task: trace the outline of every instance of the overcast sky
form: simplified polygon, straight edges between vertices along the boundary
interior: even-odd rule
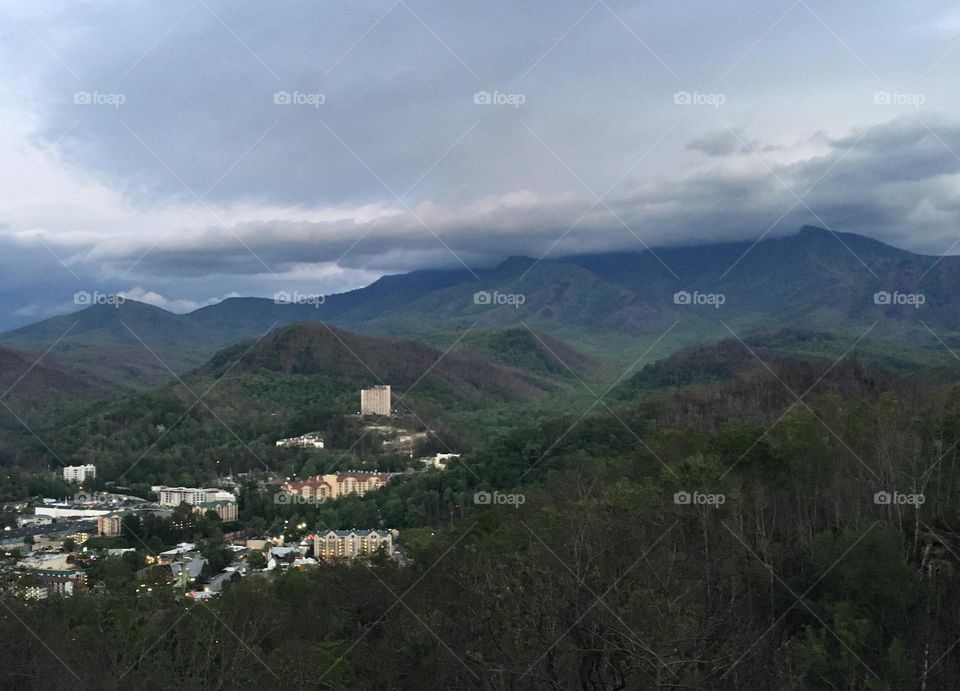
[[[214,0],[32,2],[0,3],[0,308],[4,326],[75,308],[72,295],[79,290],[117,291],[180,312],[233,295],[270,295],[281,289],[328,294],[366,285],[381,275],[419,268],[489,265],[511,254],[546,256],[783,235],[807,223],[863,234],[925,254],[959,251],[960,217],[960,8],[947,1],[691,0],[525,2],[386,0],[231,3]]]

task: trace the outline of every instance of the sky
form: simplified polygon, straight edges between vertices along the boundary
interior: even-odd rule
[[[511,255],[538,257],[781,236],[808,224],[869,236],[915,252],[960,253],[960,6],[942,1],[698,0],[506,2],[394,0],[242,3],[205,0],[0,2],[0,327],[6,328],[77,308],[77,292],[117,293],[181,313],[236,295],[270,296],[279,291],[327,294],[365,286],[383,275],[419,269],[491,265]]]

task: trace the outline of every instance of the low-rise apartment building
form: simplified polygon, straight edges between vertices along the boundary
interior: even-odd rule
[[[63,478],[65,482],[73,482],[82,483],[89,479],[94,479],[96,476],[96,469],[94,464],[86,464],[85,465],[67,466],[63,468]]]
[[[276,441],[276,447],[285,447],[308,448],[323,449],[325,445],[324,438],[318,433],[308,433],[301,436],[282,439]]]
[[[159,502],[160,506],[176,507],[183,503],[197,505],[205,502],[232,501],[236,500],[233,494],[216,488],[194,488],[180,487],[154,486],[150,489],[159,495]]]
[[[207,510],[212,510],[218,515],[221,521],[225,522],[236,521],[238,515],[236,502],[232,501],[221,500],[215,501],[202,502],[194,506],[194,513],[204,514]]]
[[[324,533],[319,531],[314,538],[314,555],[316,559],[333,560],[370,556],[382,549],[387,556],[393,556],[394,552],[393,541],[393,532],[386,530],[363,529],[365,530],[331,530]]]
[[[25,572],[25,576],[30,576],[33,583],[24,588],[23,595],[28,599],[45,599],[51,595],[70,595],[86,591],[87,584],[86,575],[81,569],[36,569]]]

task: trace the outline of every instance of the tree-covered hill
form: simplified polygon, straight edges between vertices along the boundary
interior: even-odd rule
[[[960,657],[956,651],[960,528],[960,390],[947,378],[918,383],[870,365],[789,356],[757,347],[769,370],[728,342],[679,355],[638,375],[639,380],[608,404],[526,424],[472,449],[449,469],[396,480],[383,490],[317,505],[280,505],[251,482],[241,493],[241,521],[265,525],[304,524],[313,530],[373,526],[399,529],[407,565],[375,559],[369,564],[327,564],[274,577],[248,577],[200,606],[163,591],[136,596],[116,563],[107,594],[12,606],[16,615],[0,619],[6,676],[20,686],[77,684],[106,688],[168,684],[191,688],[225,682],[236,688],[399,688],[505,689],[732,688],[953,689],[960,683]],[[47,645],[16,649],[25,622]],[[515,497],[511,503],[477,501],[483,492]],[[689,402],[707,400],[712,423],[703,424],[703,409]],[[797,405],[779,379],[805,396]]]
[[[51,446],[69,460],[96,460],[102,478],[113,479],[120,476],[159,482],[177,480],[186,484],[207,482],[219,472],[277,466],[293,452],[275,449],[275,439],[317,430],[328,435],[328,443],[347,464],[362,450],[370,451],[370,436],[357,431],[360,389],[383,383],[391,384],[397,420],[382,420],[410,432],[427,432],[425,444],[444,451],[459,450],[501,426],[516,427],[516,410],[534,411],[580,386],[565,372],[543,371],[539,359],[522,358],[518,365],[531,364],[529,369],[497,363],[491,356],[466,347],[444,351],[403,339],[353,334],[315,321],[281,327],[260,339],[244,342],[219,351],[208,363],[163,387],[127,395],[99,405],[66,426],[49,425],[39,430]],[[566,353],[574,352],[554,339],[553,346]],[[41,458],[43,449],[32,449]]]

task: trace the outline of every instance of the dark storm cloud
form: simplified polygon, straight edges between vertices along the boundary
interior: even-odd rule
[[[64,7],[43,16],[42,36],[60,58],[55,61],[27,35],[9,29],[13,46],[41,57],[35,65],[21,59],[34,84],[33,100],[44,121],[43,133],[72,160],[135,195],[150,199],[175,197],[189,203],[199,194],[211,201],[253,200],[297,205],[377,200],[403,192],[442,157],[444,165],[420,184],[414,196],[461,195],[479,191],[508,192],[537,180],[547,184],[567,177],[519,124],[520,118],[552,121],[582,104],[590,110],[616,98],[608,81],[585,87],[562,53],[548,54],[551,45],[583,12],[582,2],[553,2],[547,15],[538,4],[509,7],[475,3],[459,4],[456,13],[419,2],[291,2],[279,7],[216,2],[182,2]],[[616,36],[617,53],[597,63],[648,66],[655,60],[621,27]],[[523,109],[474,103],[475,92],[522,93]],[[582,20],[589,37],[612,31],[617,21],[603,10]],[[73,96],[78,92],[123,98],[118,107],[77,106]],[[641,79],[644,88],[661,83],[664,102],[670,97],[670,73],[660,68]],[[550,93],[550,76],[559,72],[570,80],[559,102]],[[463,147],[444,155],[472,127]]]
[[[425,205],[368,223],[345,220],[324,223],[264,221],[208,228],[187,238],[173,237],[143,258],[140,269],[152,275],[199,275],[215,266],[225,274],[284,272],[302,263],[338,262],[343,267],[385,273],[435,266],[484,265],[517,253],[537,257],[550,250],[551,255],[643,248],[643,242],[653,246],[753,238],[770,231],[773,235],[792,232],[805,223],[826,225],[837,231],[858,232],[922,250],[946,249],[952,241],[960,201],[952,175],[960,174],[960,160],[949,153],[948,148],[960,149],[960,127],[900,120],[830,142],[826,152],[795,163],[755,162],[749,172],[734,172],[722,166],[681,180],[617,192],[598,205],[588,196],[549,199],[527,196],[487,199],[484,203],[459,207]],[[128,261],[129,252],[107,244],[92,251],[90,261]],[[923,242],[903,234],[906,228],[924,228]]]
[[[738,154],[747,154],[782,150],[783,146],[778,146],[751,139],[742,131],[724,129],[707,133],[688,142],[686,146],[689,150],[697,151],[712,157],[723,157]]]
[[[35,3],[6,7],[9,20],[1,25],[0,106],[35,137],[15,145],[47,147],[63,170],[120,198],[62,180],[24,195],[18,247],[37,251],[36,236],[67,257],[84,282],[161,294],[181,307],[230,294],[268,294],[285,280],[311,282],[322,292],[352,288],[389,273],[424,267],[490,264],[515,253],[536,256],[749,238],[790,232],[806,222],[866,234],[912,249],[937,252],[950,246],[957,223],[958,125],[934,113],[955,111],[957,97],[941,75],[954,69],[955,16],[948,2],[921,11],[865,2],[783,8],[750,0],[586,4],[572,0],[551,3],[285,2],[281,6],[176,0],[172,2]],[[875,94],[901,87],[913,106],[886,103]]]

